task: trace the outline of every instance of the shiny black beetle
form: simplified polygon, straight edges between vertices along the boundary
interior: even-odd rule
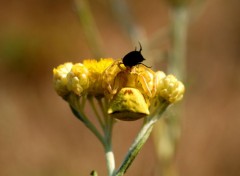
[[[142,47],[139,41],[140,49],[138,52],[135,48],[135,51],[132,51],[125,55],[122,60],[123,64],[127,67],[131,67],[130,68],[136,65],[141,64],[143,63],[141,62],[145,60],[141,53],[142,49]]]

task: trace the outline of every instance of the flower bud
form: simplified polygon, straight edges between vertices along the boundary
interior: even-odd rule
[[[67,78],[68,82],[67,87],[70,91],[74,92],[75,94],[80,96],[82,92],[83,92],[89,87],[88,70],[83,64],[79,63],[78,63],[74,65],[73,64],[71,71],[68,73]]]
[[[167,77],[163,77],[163,78],[158,80],[157,91],[158,95],[166,100],[171,103],[174,103],[182,99],[184,92],[185,92],[185,88],[182,82],[178,81],[175,77],[176,76],[170,75],[165,76]]]
[[[55,90],[61,97],[65,97],[66,95],[70,93],[70,92],[67,87],[67,82],[68,82],[67,78],[67,74],[69,73],[72,68],[73,64],[69,62],[58,66],[58,67],[53,69],[53,81]]]
[[[113,98],[109,104],[108,115],[109,113],[111,117],[118,119],[127,121],[131,121],[139,119],[149,115],[148,105],[147,104],[143,96],[139,90],[138,89],[126,87],[127,88],[122,88]]]

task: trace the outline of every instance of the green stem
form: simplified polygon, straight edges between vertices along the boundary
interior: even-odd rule
[[[147,140],[152,130],[153,124],[154,123],[148,123],[144,125],[138,134],[134,142],[130,148],[122,164],[116,173],[116,176],[122,176],[127,170],[132,163],[135,158],[139,152],[140,150]]]
[[[135,46],[136,41],[142,41],[144,38],[142,33],[139,28],[135,23],[133,18],[130,12],[127,4],[125,0],[109,0],[110,5],[112,9],[112,11],[116,18],[119,23],[123,29],[129,36],[132,42]]]
[[[170,54],[169,63],[168,62],[169,67],[168,69],[169,73],[176,75],[179,79],[183,80],[185,79],[186,61],[186,52],[187,32],[188,22],[189,18],[188,13],[188,7],[186,6],[180,6],[178,7],[173,7],[171,10],[171,31],[170,35],[171,41],[171,50]]]
[[[158,121],[160,119],[162,115],[170,105],[170,103],[163,99],[161,100],[160,101],[160,105],[156,111],[157,112],[153,112],[153,114],[151,118],[150,117],[150,121],[152,121],[154,123]]]
[[[85,115],[85,114],[79,111],[75,108],[74,107],[74,106],[70,104],[70,107],[74,115],[83,122],[86,127],[98,138],[100,142],[104,145],[105,141],[104,143],[104,139],[103,137],[99,132],[95,126],[91,123]]]
[[[169,104],[170,103],[164,102],[163,102],[161,106],[154,116],[153,117],[147,117],[151,119],[145,123],[139,132],[133,143],[128,152],[120,167],[119,168],[116,173],[116,176],[121,176],[126,172],[128,168],[132,163],[135,158],[145,143],[149,137],[151,133],[153,126],[153,125],[161,116],[165,111]]]
[[[187,38],[187,34],[189,22],[189,7],[186,5],[179,6],[171,6],[171,13],[170,15],[171,19],[170,30],[170,34],[171,48],[168,63],[168,72],[175,75],[179,80],[185,81],[186,77],[186,60]],[[181,108],[178,104],[178,109],[174,108],[171,114],[169,112],[167,122],[162,120],[161,124],[156,124],[157,129],[156,127],[153,133],[154,137],[154,141],[157,152],[157,157],[161,165],[161,169],[158,174],[163,175],[169,175],[176,176],[177,174],[176,168],[173,167],[173,159],[176,153],[176,144],[178,141],[180,133],[180,108]],[[164,150],[166,144],[169,144],[168,151],[168,155]],[[161,125],[161,127],[158,126]]]
[[[95,105],[93,97],[89,97],[89,101],[92,108],[95,114],[100,125],[103,130],[104,130],[105,126],[104,128],[104,124],[99,113],[98,112],[98,111]]]
[[[76,6],[77,14],[81,23],[83,31],[85,35],[89,48],[90,47],[92,54],[93,52],[94,57],[99,58],[102,56],[102,51],[100,47],[101,45],[101,41],[99,32],[96,26],[95,22],[88,4],[88,0],[74,0],[75,6]]]
[[[108,116],[106,108],[103,104],[104,99],[100,98],[96,98],[98,103],[98,105],[101,111],[105,121],[103,131],[104,129],[104,145],[106,161],[107,165],[108,173],[109,176],[113,176],[115,171],[115,161],[114,154],[112,150],[112,135],[113,123],[113,119]]]
[[[107,117],[108,116],[106,108],[103,103],[102,100],[102,98],[97,98],[97,101],[99,106],[102,111],[102,115],[105,117]]]

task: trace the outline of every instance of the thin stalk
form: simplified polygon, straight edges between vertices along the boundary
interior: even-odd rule
[[[188,6],[180,6],[178,7],[173,7],[171,11],[171,34],[170,32],[171,48],[170,55],[168,65],[169,65],[168,69],[169,73],[176,75],[179,79],[183,80],[185,79],[186,71],[186,50],[187,34],[187,30],[189,18]]]
[[[106,108],[103,103],[101,98],[97,98],[97,101],[99,106],[102,111],[102,115],[105,117],[109,116],[108,115],[106,111]]]
[[[101,111],[105,121],[104,130],[104,139],[105,145],[104,143],[105,155],[107,165],[108,173],[109,176],[113,176],[115,171],[115,161],[114,154],[112,150],[112,135],[113,121],[111,117],[110,119],[107,113],[106,107],[103,103],[102,98],[96,98],[98,103],[98,105]]]
[[[128,34],[133,44],[135,45],[136,41],[140,41],[144,40],[144,37],[141,31],[137,25],[136,25],[125,0],[108,0],[110,4],[112,11],[116,18],[119,23],[124,31]]]
[[[80,109],[83,113],[86,103],[87,97],[86,96],[82,96],[80,102],[81,100],[80,106],[81,104]]]
[[[90,9],[88,4],[88,0],[74,0],[74,2],[80,22],[82,26],[83,31],[85,35],[88,45],[94,57],[99,58],[102,56],[102,49],[100,48],[101,44],[101,38],[98,29],[96,25]]]
[[[171,48],[168,63],[168,72],[175,75],[179,79],[183,81],[186,79],[186,64],[187,34],[188,30],[187,30],[189,23],[189,10],[187,5],[180,6],[171,6],[170,17],[171,17],[170,32],[170,36]],[[173,166],[173,159],[175,155],[176,151],[176,145],[180,135],[180,120],[179,118],[181,114],[180,111],[180,105],[178,108],[174,107],[174,114],[168,114],[168,124],[164,121],[156,125],[153,132],[155,145],[156,145],[157,154],[159,160],[161,164],[161,169],[160,174],[166,176],[172,175],[176,176],[177,172]],[[168,150],[165,153],[164,149],[166,144],[169,144]]]
[[[105,141],[104,143],[104,139],[103,137],[99,132],[96,127],[92,124],[83,112],[77,111],[79,110],[75,108],[73,104],[72,106],[70,103],[70,107],[74,115],[83,122],[86,127],[98,138],[100,142],[104,145]]]
[[[165,111],[169,104],[166,102],[164,102],[157,113],[153,116],[148,118],[152,119],[148,121],[143,125],[143,126],[139,132],[128,152],[120,167],[119,168],[116,173],[116,176],[122,176],[127,170],[132,163],[139,152],[149,137],[151,133],[153,126],[153,125],[161,116]]]
[[[111,143],[109,140],[105,145],[104,148],[105,146],[105,155],[107,164],[108,174],[109,176],[113,176],[115,171],[115,161],[114,154],[112,150]]]
[[[144,125],[138,134],[134,142],[130,148],[123,162],[118,170],[117,169],[116,176],[120,176],[124,175],[124,174],[132,163],[135,158],[147,140],[152,130],[153,124],[154,123],[148,123]]]
[[[107,116],[105,118],[106,120],[105,131],[104,135],[105,139],[105,153],[107,164],[107,165],[109,176],[113,176],[115,172],[115,161],[114,154],[112,150],[112,134],[113,124],[113,120]]]
[[[105,126],[97,109],[95,105],[93,97],[90,97],[89,100],[91,106],[93,110],[93,112],[94,112],[101,127],[102,129],[106,128],[103,126]]]
[[[108,120],[109,123],[107,125],[106,123],[105,130],[105,135],[104,133],[105,140],[105,144],[104,146],[105,150],[105,154],[109,176],[113,176],[115,172],[115,161],[114,154],[112,150],[112,131],[113,123],[111,123],[112,122]],[[109,119],[111,118],[107,117],[105,118],[109,118]]]
[[[97,98],[97,101],[100,108],[102,112],[103,117],[104,115],[105,123],[105,134],[110,141],[112,136],[112,131],[114,123],[114,119],[109,117],[109,115],[107,113],[107,108],[106,110],[107,105],[105,103],[107,102],[102,103],[104,102],[102,100],[106,101],[104,100],[106,99],[101,99]]]

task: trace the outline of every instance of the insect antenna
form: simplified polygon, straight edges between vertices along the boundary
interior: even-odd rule
[[[142,47],[140,42],[138,42],[140,47],[139,53],[140,52],[142,51]],[[136,50],[136,49],[135,48],[135,50]]]
[[[142,47],[140,42],[138,41],[140,48],[141,49],[137,52],[141,52],[142,51]],[[135,45],[135,51],[137,51],[137,47]]]

